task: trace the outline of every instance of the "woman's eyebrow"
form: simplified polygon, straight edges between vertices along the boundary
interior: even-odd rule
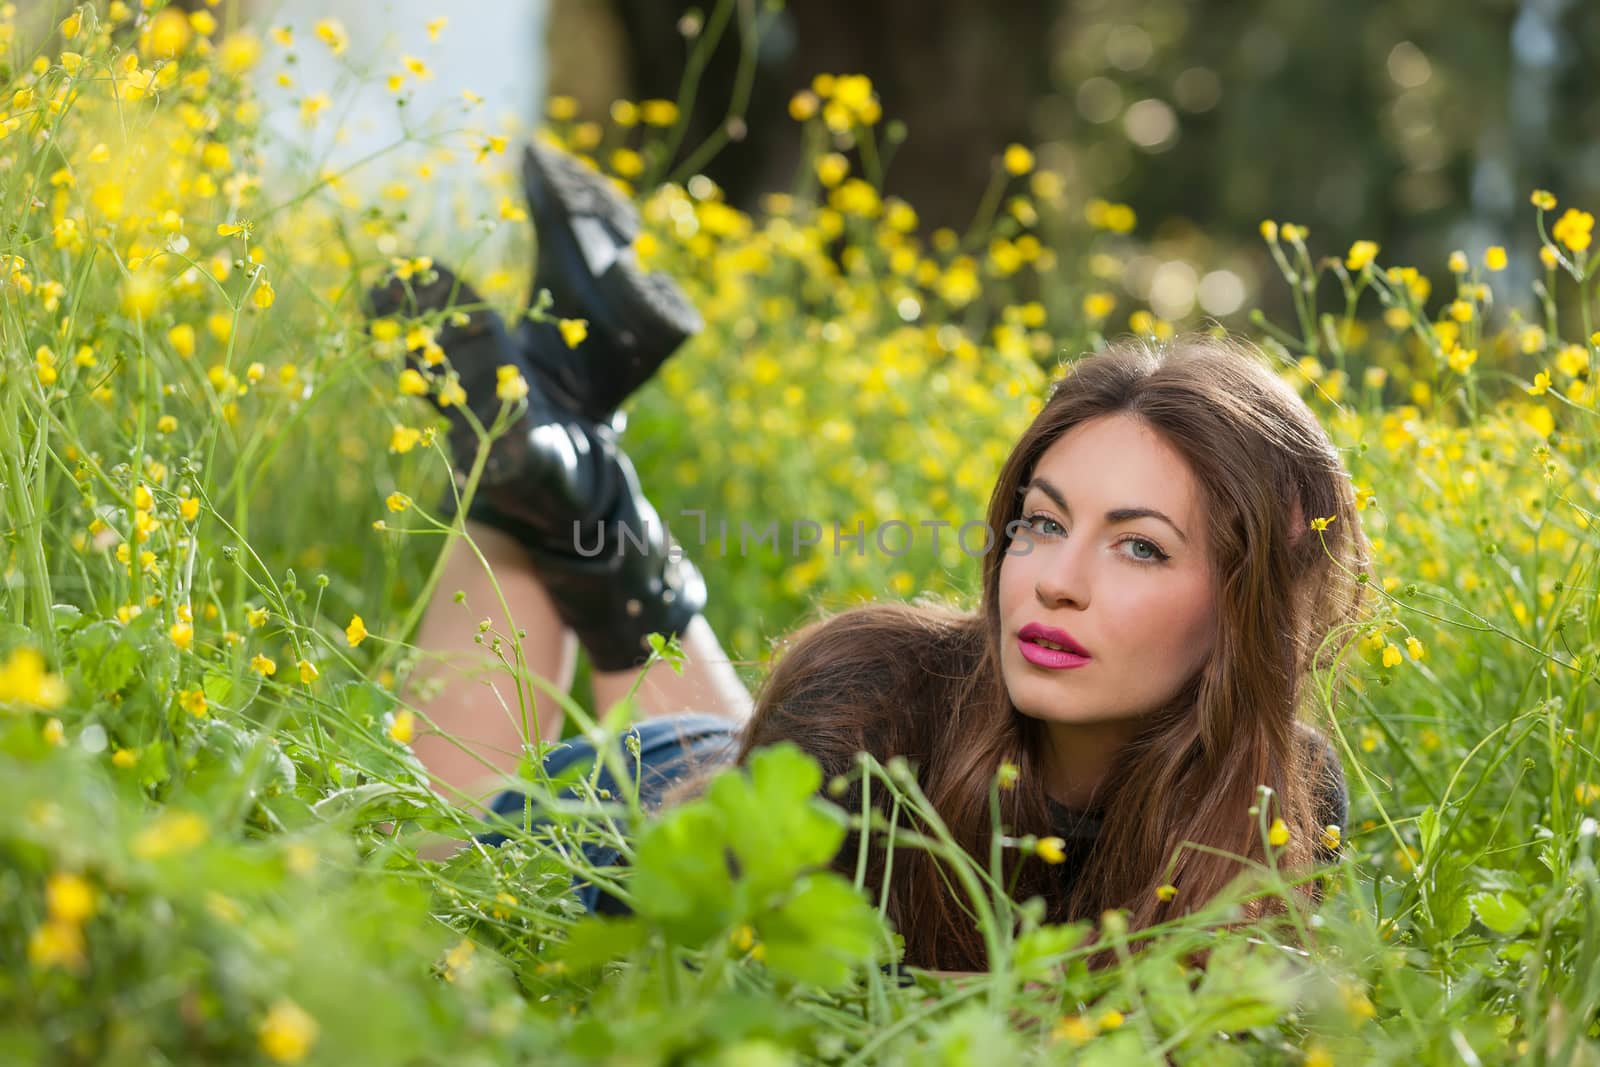
[[[1143,517],[1158,519],[1169,525],[1184,543],[1188,542],[1187,536],[1172,519],[1159,510],[1142,507],[1126,507],[1108,511],[1105,516],[1108,523],[1120,523]],[[1049,481],[1041,477],[1034,477],[1029,483],[1019,489],[1019,496],[1025,496],[1027,492],[1035,488],[1045,493],[1059,507],[1069,515],[1071,510],[1060,491]]]

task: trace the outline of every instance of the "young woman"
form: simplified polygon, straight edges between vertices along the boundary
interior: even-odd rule
[[[1064,861],[1008,852],[1018,900],[1040,894],[1058,922],[1126,907],[1135,929],[1200,907],[1267,851],[1255,807],[1268,786],[1267,818],[1284,820],[1275,862],[1293,872],[1328,857],[1324,828],[1344,824],[1347,801],[1339,762],[1322,737],[1300,721],[1310,671],[1332,667],[1361,610],[1367,552],[1348,476],[1313,412],[1248,349],[1202,335],[1161,346],[1124,342],[1075,362],[1011,452],[989,500],[980,607],[973,614],[930,603],[879,603],[815,621],[793,634],[752,702],[700,614],[707,591],[697,571],[666,538],[608,421],[617,404],[698,325],[667,281],[640,278],[627,250],[638,221],[597,175],[542,147],[529,151],[525,175],[541,241],[537,284],[551,289],[558,313],[587,318],[590,340],[571,354],[546,324],[526,327],[515,343],[488,312],[440,338],[479,417],[492,420],[501,365],[517,366],[530,383],[527,413],[495,449],[468,523],[527,638],[528,668],[563,685],[570,679],[571,629],[596,663],[595,698],[604,707],[635,684],[650,631],[678,634],[689,656],[681,677],[659,662],[641,682],[641,795],[656,802],[688,767],[742,760],[758,746],[789,739],[819,759],[827,776],[851,774],[858,752],[908,759],[936,811],[974,857],[989,856],[991,781],[1010,764],[1016,783],[999,794],[1007,833],[1060,837]],[[902,848],[895,853],[888,908],[913,966],[964,970],[984,967],[982,939],[928,853]],[[426,709],[433,723],[483,749],[514,756],[521,739],[515,716],[490,714],[478,687],[448,680]],[[474,613],[493,600],[482,567],[458,550],[419,638],[424,648],[473,650],[474,623],[449,594],[464,587]],[[463,785],[476,759],[436,735],[418,741],[418,754],[445,783]],[[477,301],[447,273],[413,298],[424,307]],[[594,752],[578,740],[548,757],[551,773]],[[545,702],[538,727],[555,736],[561,711]],[[884,849],[873,847],[868,882],[881,884]],[[620,904],[586,887],[590,908],[618,911]],[[378,299],[379,311],[399,306],[403,293],[392,286]],[[496,810],[520,816],[522,796],[505,794]],[[853,874],[857,849],[848,844],[835,862]],[[859,784],[837,801],[859,810]],[[606,553],[586,558],[604,533]]]

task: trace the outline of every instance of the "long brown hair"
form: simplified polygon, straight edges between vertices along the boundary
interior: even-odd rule
[[[1013,706],[1000,671],[999,579],[1009,522],[1020,517],[1020,493],[1045,449],[1076,425],[1113,413],[1139,418],[1181,454],[1205,493],[1218,613],[1218,650],[1167,706],[1148,715],[1114,762],[1098,797],[1103,823],[1069,894],[1055,889],[1054,871],[1038,859],[1009,848],[1003,875],[1019,900],[1041,894],[1052,921],[1098,917],[1106,908],[1126,908],[1134,930],[1194,910],[1226,887],[1244,868],[1234,857],[1265,859],[1258,819],[1248,814],[1262,784],[1272,788],[1271,810],[1291,831],[1277,863],[1289,871],[1310,866],[1319,835],[1313,793],[1317,777],[1301,714],[1308,671],[1333,668],[1362,610],[1367,551],[1347,472],[1316,416],[1251,347],[1205,335],[1188,335],[1163,344],[1122,341],[1072,364],[1012,451],[990,497],[986,522],[998,534],[984,559],[981,605],[975,614],[931,601],[871,604],[814,621],[793,634],[759,691],[737,758],[776,740],[793,740],[818,759],[829,776],[850,774],[858,752],[907,757],[934,809],[968,853],[986,863],[991,841],[990,785],[1003,763],[1020,768],[1015,786],[1002,793],[1002,821],[1008,834],[1051,834],[1051,817],[1042,768],[1044,729]],[[937,860],[921,849],[897,849],[887,897],[889,917],[906,941],[906,962],[933,968],[984,968],[984,938]],[[879,888],[887,856],[872,847],[867,882]],[[835,860],[839,871],[855,872],[855,840]],[[839,802],[860,811],[861,787],[856,780]],[[1322,533],[1309,532],[1311,518],[1332,519]],[[1177,894],[1164,902],[1156,889],[1170,882]]]

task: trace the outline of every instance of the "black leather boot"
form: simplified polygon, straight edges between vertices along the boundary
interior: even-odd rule
[[[467,405],[486,428],[493,424],[503,402],[496,392],[504,366],[515,367],[527,383],[526,409],[493,445],[468,516],[512,535],[526,548],[564,623],[576,632],[597,671],[621,671],[642,665],[650,655],[647,634],[680,635],[707,603],[704,579],[675,543],[641,489],[632,464],[611,429],[551,398],[547,376],[523,358],[497,315],[472,288],[441,266],[429,277],[409,285],[392,280],[368,294],[374,316],[450,311],[436,337],[466,395]],[[479,443],[458,405],[439,405],[437,389],[430,396],[452,422],[451,439],[458,479],[463,479]],[[415,369],[440,372],[412,353]],[[454,512],[454,494],[446,494],[444,513]]]
[[[673,279],[661,272],[645,273],[639,265],[632,246],[641,229],[638,211],[604,176],[556,148],[536,142],[524,150],[522,182],[536,231],[537,261],[530,305],[536,306],[542,288],[552,295],[547,316],[586,320],[588,336],[573,351],[554,323],[524,319],[516,331],[527,360],[549,381],[551,396],[572,410],[598,422],[607,422],[624,399],[652,376],[660,365],[688,338],[703,329],[703,320]]]

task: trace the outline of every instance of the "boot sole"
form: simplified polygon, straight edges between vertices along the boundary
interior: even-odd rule
[[[522,170],[524,190],[533,217],[545,224],[539,228],[541,277],[590,277],[599,312],[591,322],[619,366],[585,368],[564,360],[565,368],[540,360],[537,347],[528,356],[560,381],[575,377],[592,385],[583,401],[584,414],[601,421],[654,373],[682,343],[705,327],[703,319],[673,278],[661,272],[644,272],[629,247],[642,228],[637,208],[613,188],[607,179],[570,156],[536,143],[525,148]],[[610,264],[595,264],[586,253],[575,225],[578,219],[594,219],[614,244],[624,246]],[[562,303],[580,308],[584,302],[562,292]]]

